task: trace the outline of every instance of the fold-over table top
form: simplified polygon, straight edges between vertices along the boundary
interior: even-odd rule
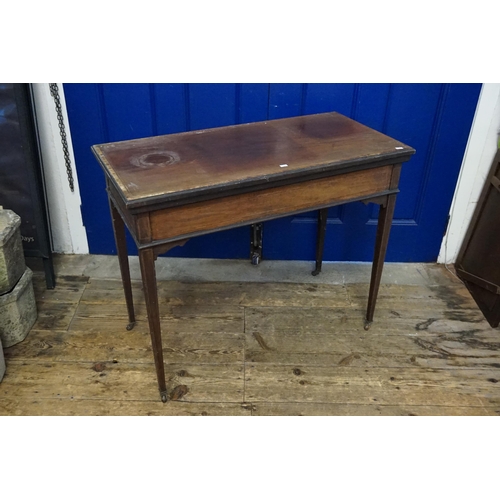
[[[343,171],[350,168],[358,169],[385,161],[390,164],[407,161],[416,150],[406,145],[342,115],[333,112],[179,133],[97,145],[92,148],[101,165],[121,195],[128,208],[141,207],[159,203],[210,195],[218,196],[224,192],[282,181],[289,183],[291,179],[328,172]]]

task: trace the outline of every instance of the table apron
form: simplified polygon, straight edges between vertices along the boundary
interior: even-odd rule
[[[390,183],[394,165],[386,166],[282,186],[246,193],[173,207],[158,210],[150,213],[151,242],[140,241],[140,246],[149,246],[154,242],[178,239],[180,237],[192,236],[252,223],[339,204],[357,199],[369,198],[387,194],[391,191],[396,191]]]

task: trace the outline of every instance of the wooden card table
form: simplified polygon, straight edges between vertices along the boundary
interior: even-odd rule
[[[155,270],[155,257],[195,236],[317,209],[319,216],[316,275],[321,267],[327,207],[354,201],[367,201],[379,204],[380,209],[365,328],[372,322],[398,189],[401,164],[409,159],[415,151],[410,147],[337,113],[333,112],[160,136],[96,145],[92,149],[104,171],[129,319],[128,330],[133,327],[135,320],[125,236],[125,223],[137,244],[154,358],[160,394],[163,402],[167,399]]]

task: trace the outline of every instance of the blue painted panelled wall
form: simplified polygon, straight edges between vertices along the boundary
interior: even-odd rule
[[[337,111],[391,136],[415,148],[417,152],[411,160],[403,166],[398,199],[387,257],[387,261],[410,262],[432,262],[437,258],[451,202],[480,90],[481,84],[64,84],[82,202],[82,212],[91,254],[113,254],[115,250],[103,174],[90,150],[92,144],[249,122],[331,111]],[[372,261],[378,206],[355,203],[330,209],[325,246],[325,260],[344,261]],[[316,232],[316,213],[309,213],[266,222],[264,226],[264,259],[314,260]],[[248,258],[250,228],[244,227],[192,239],[183,247],[172,250],[168,255],[177,256],[215,258]],[[130,238],[130,254],[136,251]]]

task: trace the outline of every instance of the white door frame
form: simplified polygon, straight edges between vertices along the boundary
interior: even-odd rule
[[[62,83],[58,84],[61,105],[66,132],[74,182],[74,192],[71,192],[69,185],[54,99],[51,95],[48,83],[36,83],[32,85],[35,105],[36,119],[38,126],[43,166],[43,171],[49,216],[53,253],[89,254],[87,237],[80,210],[81,200],[69,125]]]
[[[450,211],[450,218],[447,230],[443,239],[438,259],[438,263],[450,264],[455,262],[470,221],[498,146],[498,138],[500,131],[500,83],[485,83],[482,87],[461,168]]]

